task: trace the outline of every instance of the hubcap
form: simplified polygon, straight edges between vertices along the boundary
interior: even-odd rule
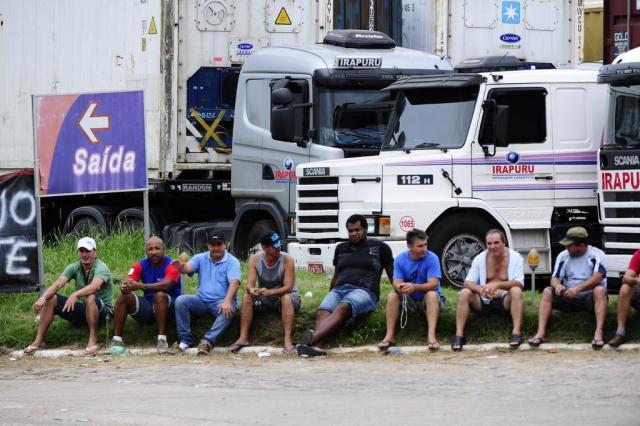
[[[441,261],[443,273],[450,283],[458,287],[462,287],[474,257],[485,249],[484,245],[481,239],[474,235],[470,234],[459,234],[450,239],[443,249]]]

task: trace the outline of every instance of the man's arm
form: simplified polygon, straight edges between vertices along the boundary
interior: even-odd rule
[[[466,288],[477,294],[482,295],[483,289],[483,287],[479,284],[475,282],[471,281],[465,281],[464,284],[464,288]]]
[[[624,275],[623,280],[623,284],[628,284],[626,285],[633,286],[640,285],[640,279],[638,275],[639,274],[635,271],[631,269],[627,269]]]
[[[430,277],[425,283],[421,284],[414,283],[413,286],[413,291],[427,292],[436,290],[437,286],[439,282],[439,278],[437,277]]]
[[[62,309],[63,312],[73,311],[75,307],[75,304],[79,298],[84,297],[95,294],[101,288],[105,281],[102,277],[95,276],[89,284],[76,291],[71,294],[65,303]]]
[[[186,262],[181,261],[183,260],[177,259],[176,259],[172,261],[172,265],[182,274],[191,274],[195,271],[194,270],[193,266],[190,261]]]
[[[240,286],[240,280],[231,280],[226,294],[222,304],[220,308],[220,312],[227,318],[231,318],[233,315],[232,305],[232,301],[234,298]]]
[[[177,283],[180,272],[171,264],[167,266],[163,279],[155,283],[142,283],[141,281],[137,281],[136,278],[140,279],[138,274],[131,274],[125,279],[121,290],[126,293],[131,291],[144,290],[156,292],[160,291],[167,292],[171,290]]]
[[[602,281],[604,279],[604,275],[598,271],[593,274],[590,278],[578,285],[572,288],[565,291],[565,297],[571,298],[575,296],[576,294],[581,292],[586,291],[593,289],[599,285]]]
[[[284,258],[284,270],[283,285],[281,288],[269,289],[262,289],[264,290],[261,295],[265,296],[274,297],[279,297],[292,292],[295,281],[295,261],[291,256],[287,254]]]
[[[69,282],[69,278],[61,274],[51,286],[47,288],[45,292],[39,297],[33,305],[33,309],[35,313],[40,313],[46,302],[52,297]]]
[[[245,292],[256,296],[260,294],[260,289],[257,288],[257,267],[258,255],[254,254],[249,257],[247,272],[247,279],[246,283]]]

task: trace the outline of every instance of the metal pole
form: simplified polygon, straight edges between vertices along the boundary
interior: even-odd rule
[[[144,240],[145,242],[149,239],[150,235],[149,211],[149,205],[148,188],[143,191],[143,208],[144,236]]]
[[[534,305],[535,305],[535,271],[536,270],[532,271],[531,284],[531,304]]]
[[[39,292],[42,296],[45,287],[44,272],[42,224],[40,194],[40,190],[39,161],[37,145],[37,136],[36,113],[35,96],[32,96],[32,115],[34,162],[34,190],[36,214],[37,240],[38,265],[39,275]]]
[[[626,30],[627,34],[627,51],[631,50],[631,36],[630,32],[631,28],[630,24],[631,16],[631,0],[627,0],[627,26]]]

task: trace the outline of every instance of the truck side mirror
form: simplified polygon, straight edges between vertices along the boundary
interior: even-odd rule
[[[287,88],[277,88],[272,91],[271,97],[271,101],[272,105],[279,106],[285,106],[289,105],[293,101],[293,97],[291,91]]]
[[[290,106],[274,106],[271,111],[271,130],[272,138],[276,140],[288,142],[294,142],[295,127],[295,116],[294,109]]]
[[[508,147],[508,135],[509,113],[509,106],[505,105],[497,105],[495,110],[494,131],[494,143],[496,147]]]

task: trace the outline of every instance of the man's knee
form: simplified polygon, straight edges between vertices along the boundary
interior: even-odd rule
[[[469,304],[471,299],[472,294],[473,294],[471,290],[464,288],[458,294],[458,299],[459,303],[464,303]]]
[[[520,301],[522,298],[522,291],[521,287],[517,286],[519,287],[512,287],[509,291],[509,295],[511,296],[511,300],[514,301]]]
[[[84,297],[85,306],[88,308],[93,304],[97,302],[97,300],[95,294],[91,294]]]
[[[167,305],[168,303],[169,297],[168,299],[168,294],[162,291],[158,291],[154,293],[153,297],[153,301],[154,305],[158,306]]]
[[[424,297],[424,301],[427,305],[440,302],[439,301],[439,295],[435,292],[437,291],[429,291],[425,293]]]
[[[553,297],[554,291],[552,287],[547,287],[543,290],[542,295],[542,299],[546,301],[551,301]]]
[[[293,305],[293,301],[292,297],[290,293],[288,293],[281,296],[280,297],[280,303],[282,307],[294,306]]]
[[[606,296],[606,290],[602,287],[595,287],[593,291],[593,295],[595,300],[601,300],[605,298]]]
[[[622,285],[619,290],[619,298],[629,297],[633,292],[633,287],[627,284],[622,284]]]
[[[400,297],[395,291],[388,293],[387,298],[387,304],[398,304],[400,301]]]
[[[337,307],[335,308],[334,313],[342,317],[347,317],[351,316],[352,309],[350,304],[348,303],[339,303]]]

